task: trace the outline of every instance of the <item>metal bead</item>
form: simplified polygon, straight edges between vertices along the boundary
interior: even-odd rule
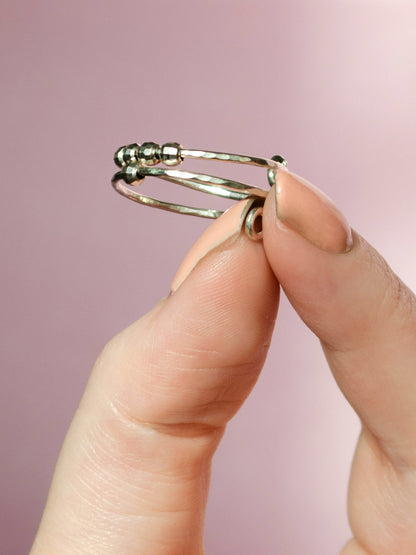
[[[276,174],[276,169],[272,169],[270,168],[267,173],[268,180],[269,184],[271,187],[275,184],[276,178],[277,172]],[[287,162],[283,156],[279,155],[273,155],[271,159],[281,164],[286,167],[287,167]]]
[[[150,166],[157,165],[160,161],[161,149],[159,145],[153,142],[146,142],[141,145],[139,152],[139,163],[144,166]]]
[[[283,156],[279,155],[273,155],[271,159],[278,162],[279,163],[285,166],[287,166],[287,162],[285,158]]]
[[[131,144],[119,148],[116,152],[114,156],[114,160],[117,166],[121,167],[125,167],[126,165],[133,164],[138,164],[138,154],[140,145],[136,144]]]
[[[140,175],[140,169],[138,166],[132,165],[126,165],[122,170],[122,178],[126,183],[130,185],[134,185],[138,184],[144,180],[145,176]]]
[[[252,208],[247,215],[245,221],[245,231],[249,238],[256,241],[262,239],[263,233],[262,224],[263,206],[258,206]]]
[[[138,162],[138,156],[140,145],[136,143],[132,144],[130,144],[125,147],[123,157],[124,161],[126,165],[135,164],[139,163]]]
[[[121,168],[121,167],[125,166],[125,163],[123,158],[125,146],[121,146],[123,147],[118,148],[114,155],[114,161],[117,166]]]
[[[178,143],[165,143],[161,148],[161,159],[164,164],[169,166],[173,166],[181,164],[183,160],[181,156],[181,152],[182,146]]]

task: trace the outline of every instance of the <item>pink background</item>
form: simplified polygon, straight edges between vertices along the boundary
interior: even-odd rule
[[[178,264],[208,222],[147,209],[116,196],[110,186],[113,150],[129,142],[174,140],[188,146],[270,156],[278,152],[286,156],[291,168],[324,189],[341,207],[355,228],[374,244],[409,285],[416,286],[414,250],[416,104],[415,99],[416,8],[414,2],[390,1],[161,1],[157,2],[94,0],[48,1],[2,0],[0,17],[2,197],[1,225],[1,362],[1,554],[27,553],[40,518],[58,451],[95,359],[105,342],[166,295]],[[207,517],[206,542],[208,554],[336,554],[349,535],[346,513],[346,495],[349,470],[359,424],[328,371],[318,343],[283,299],[270,357],[254,393],[229,427],[215,460]],[[257,169],[248,179],[265,186],[265,176]]]

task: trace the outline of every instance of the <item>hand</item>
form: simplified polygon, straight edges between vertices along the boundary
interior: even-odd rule
[[[254,385],[265,360],[278,305],[278,279],[298,314],[319,338],[337,382],[363,422],[352,473],[348,509],[354,538],[344,549],[341,555],[405,555],[416,552],[416,443],[412,441],[416,431],[416,300],[380,257],[359,235],[352,234],[344,218],[324,196],[282,168],[264,207],[264,244],[253,242],[240,232],[246,201],[237,204],[209,228],[187,256],[173,283],[174,294],[161,301],[152,311],[110,341],[99,358],[62,449],[46,507],[32,553],[203,554],[203,523],[211,460],[228,420],[236,413]]]
[[[278,194],[277,210],[275,196],[270,195],[266,206],[264,243],[266,254],[275,274],[293,306],[305,323],[319,338],[330,367],[339,386],[361,419],[362,429],[353,464],[349,490],[349,518],[354,538],[344,548],[341,555],[408,555],[416,553],[416,302],[413,294],[390,269],[380,255],[361,237],[355,233],[351,236],[345,220],[323,195],[287,173],[280,172],[277,182]]]

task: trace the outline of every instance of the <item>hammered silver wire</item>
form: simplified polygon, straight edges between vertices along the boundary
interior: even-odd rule
[[[176,166],[182,163],[185,158],[224,161],[267,168],[267,179],[271,186],[274,182],[279,165],[287,166],[285,159],[279,155],[274,156],[270,159],[236,154],[183,148],[179,143],[166,143],[161,146],[152,142],[140,144],[133,144],[120,147],[116,152],[114,158],[115,162],[121,169],[115,173],[112,179],[112,185],[117,192],[133,201],[160,209],[183,214],[207,218],[218,218],[223,212],[219,210],[195,207],[172,203],[157,199],[138,193],[131,188],[139,184],[148,176],[154,177],[202,192],[234,200],[255,199],[256,201],[246,217],[246,234],[253,239],[261,239],[261,232],[255,224],[256,219],[261,216],[262,208],[268,191],[241,182],[201,173],[172,169],[168,166]],[[154,167],[160,163],[167,165],[168,168]]]

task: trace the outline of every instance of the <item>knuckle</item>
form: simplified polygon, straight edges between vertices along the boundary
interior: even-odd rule
[[[380,304],[380,317],[396,320],[401,324],[405,324],[410,323],[416,326],[416,302],[415,295],[393,271],[387,265],[384,270],[386,279],[385,282],[386,284]]]
[[[382,327],[386,322],[413,323],[416,325],[416,299],[414,294],[394,272],[383,257],[374,248],[368,248],[366,252],[366,265],[372,269],[369,273],[371,280],[368,284],[368,291],[370,292],[372,309],[368,314],[370,328],[374,324],[374,320]]]

